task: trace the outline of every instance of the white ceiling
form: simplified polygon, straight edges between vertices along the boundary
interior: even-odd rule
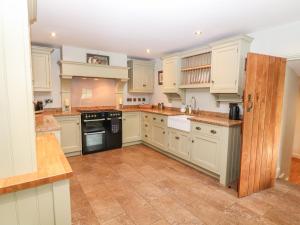
[[[290,22],[300,20],[300,0],[294,0],[212,0],[38,0],[38,20],[32,27],[32,41],[36,43],[50,44],[60,46],[64,44],[94,49],[126,53],[130,56],[149,58],[153,58],[167,53],[202,45],[217,39],[237,34],[253,32],[257,30]],[[193,34],[200,29],[203,33],[199,38]],[[54,38],[50,37],[50,33],[54,31],[58,35]],[[146,53],[147,48],[151,49],[151,54]]]

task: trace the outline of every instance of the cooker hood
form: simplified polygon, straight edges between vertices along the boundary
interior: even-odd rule
[[[128,80],[128,67],[112,66],[95,64],[78,62],[68,61],[60,61],[59,63],[61,67],[61,77],[65,79],[70,79],[73,77],[80,77],[101,78],[108,78],[113,79]]]

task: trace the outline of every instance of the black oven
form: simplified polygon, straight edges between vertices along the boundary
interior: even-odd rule
[[[82,132],[82,150],[83,154],[87,154],[106,150],[116,148],[122,147],[122,112],[118,111],[96,112],[84,112],[81,114]]]
[[[86,154],[98,151],[104,150],[106,147],[106,133],[105,124],[106,116],[104,112],[89,112],[85,113],[81,113],[82,132],[82,148],[83,154]]]

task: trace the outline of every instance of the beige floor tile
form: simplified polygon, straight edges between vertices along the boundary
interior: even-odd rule
[[[235,191],[221,186],[216,179],[208,176],[194,169],[172,159],[143,145],[135,145],[130,147],[83,156],[68,158],[74,172],[70,183],[72,216],[72,225],[79,225],[203,225],[300,225],[300,186],[281,181],[276,182],[275,187],[242,199],[238,199]]]

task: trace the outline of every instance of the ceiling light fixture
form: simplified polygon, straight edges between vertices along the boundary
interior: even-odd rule
[[[197,36],[201,35],[203,33],[200,31],[196,31],[193,33]]]
[[[56,37],[56,33],[55,32],[51,32],[51,37]]]
[[[150,53],[150,49],[146,49],[146,51],[149,55]]]

